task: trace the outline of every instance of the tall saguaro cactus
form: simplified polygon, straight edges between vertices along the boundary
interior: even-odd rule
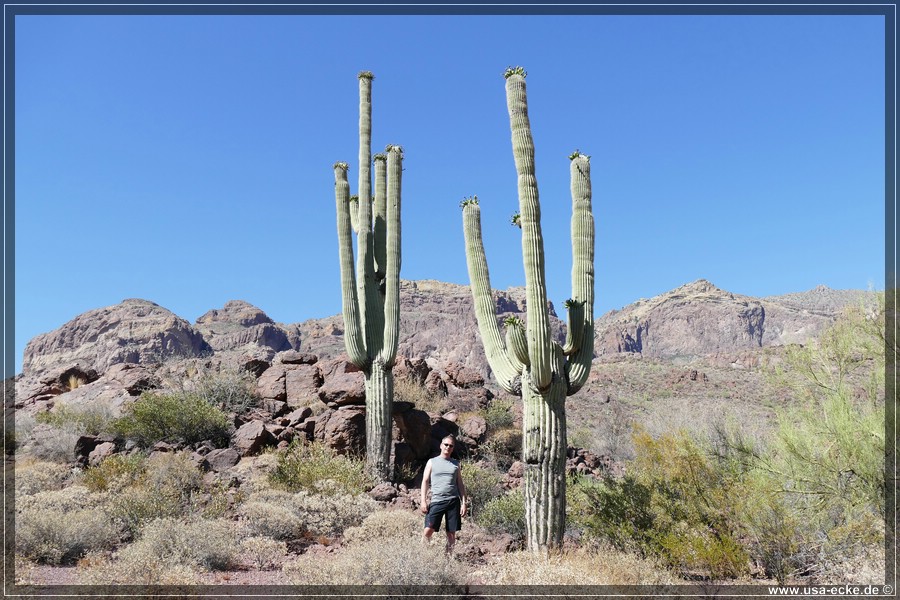
[[[345,326],[345,347],[351,361],[365,374],[366,412],[367,467],[371,475],[380,480],[388,480],[392,476],[390,462],[393,392],[393,367],[397,351],[399,335],[399,303],[401,174],[403,153],[401,146],[388,146],[384,154],[375,155],[375,198],[371,198],[371,97],[372,73],[366,71],[359,73],[360,114],[359,121],[359,196],[351,197],[347,175],[348,163],[339,162],[334,165],[337,222],[342,288],[343,319]],[[357,233],[358,255],[354,271],[353,244],[351,230]]]
[[[481,233],[480,207],[476,196],[462,202],[467,261],[478,325],[489,363],[500,385],[507,391],[523,397],[523,461],[525,465],[525,489],[527,540],[529,549],[536,552],[561,545],[565,526],[565,465],[567,445],[566,432],[565,399],[579,390],[587,380],[593,356],[594,242],[594,222],[592,213],[589,157],[576,152],[571,156],[572,232],[573,257],[572,280],[572,298],[565,303],[568,313],[568,331],[565,345],[561,346],[551,339],[548,312],[538,190],[535,176],[534,149],[527,109],[525,73],[520,67],[506,71],[506,93],[511,126],[513,151],[518,177],[519,217],[513,221],[522,228],[522,243],[526,282],[526,327],[517,319],[508,319],[505,339],[500,335]]]

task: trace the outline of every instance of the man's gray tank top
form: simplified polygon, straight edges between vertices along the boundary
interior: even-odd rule
[[[431,459],[432,468],[431,475],[431,481],[432,503],[457,498],[459,494],[457,483],[457,474],[459,470],[459,462],[454,459],[445,459],[438,456]]]

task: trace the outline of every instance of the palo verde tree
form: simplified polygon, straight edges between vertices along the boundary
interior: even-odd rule
[[[594,222],[592,213],[589,157],[576,152],[571,155],[572,233],[573,254],[572,297],[564,303],[568,311],[568,329],[565,345],[561,346],[552,339],[548,312],[538,190],[535,176],[534,149],[527,109],[525,71],[517,66],[506,71],[506,93],[512,133],[512,144],[518,178],[519,214],[512,222],[521,227],[526,286],[526,324],[515,318],[506,320],[505,343],[500,333],[481,234],[480,208],[476,196],[462,201],[467,261],[479,329],[489,364],[502,388],[523,398],[523,461],[525,465],[525,501],[528,549],[535,552],[561,546],[565,525],[565,462],[567,449],[565,399],[579,390],[587,380],[593,358]]]
[[[342,311],[345,328],[345,346],[351,362],[361,369],[365,376],[366,409],[367,469],[378,481],[391,479],[391,444],[393,389],[392,369],[397,352],[399,332],[399,303],[401,175],[403,152],[400,146],[388,145],[384,154],[374,155],[375,185],[374,202],[371,191],[371,170],[373,159],[371,152],[371,88],[374,75],[365,70],[359,74],[359,196],[351,197],[347,176],[348,164],[340,161],[334,165],[336,207],[342,289]],[[357,233],[358,255],[354,269],[353,245],[351,229]]]

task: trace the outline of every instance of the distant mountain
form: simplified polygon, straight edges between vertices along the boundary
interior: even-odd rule
[[[288,325],[273,322],[262,310],[243,301],[230,301],[222,308],[209,311],[192,325],[164,308],[145,300],[129,299],[117,305],[85,312],[52,332],[35,337],[26,347],[23,363],[25,377],[38,377],[47,372],[74,365],[92,378],[119,363],[147,364],[166,359],[236,355],[248,356],[265,361],[286,350],[300,350],[328,360],[344,352],[343,325],[340,315]],[[673,360],[741,353],[769,346],[805,342],[819,334],[846,305],[871,299],[873,294],[860,291],[839,291],[820,286],[807,292],[760,298],[738,295],[722,290],[705,280],[699,280],[647,300],[642,299],[618,311],[611,311],[595,320],[595,355],[605,361],[626,353]],[[468,368],[488,377],[489,370],[478,334],[469,287],[427,280],[401,282],[400,356],[425,359],[431,368],[445,370],[452,365]],[[495,292],[498,321],[511,314],[525,318],[524,287]],[[550,304],[551,325],[555,339],[563,341],[565,327]]]

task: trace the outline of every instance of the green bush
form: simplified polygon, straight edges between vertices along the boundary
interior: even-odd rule
[[[304,490],[324,494],[345,494],[356,495],[371,489],[373,483],[365,471],[365,464],[362,460],[338,454],[320,443],[308,444],[294,441],[285,453],[279,455],[275,466],[269,474],[269,481],[275,487],[294,492]]]
[[[484,418],[489,432],[500,430],[512,426],[514,420],[513,405],[513,401],[505,398],[494,398],[483,412],[483,418]]]
[[[230,427],[227,415],[196,394],[164,394],[144,392],[138,400],[125,409],[125,415],[113,422],[113,427],[120,436],[136,441],[140,446],[148,448],[158,441],[189,444],[210,440],[217,447],[223,447],[228,444]]]
[[[506,494],[498,495],[487,503],[476,515],[476,522],[491,533],[508,533],[520,539],[524,539],[526,531],[524,498],[521,488]]]
[[[97,465],[86,469],[81,476],[81,483],[93,492],[103,492],[109,490],[117,491],[135,482],[144,473],[146,465],[146,456],[137,452],[133,454],[114,454],[104,459]]]
[[[496,472],[478,464],[462,461],[461,468],[463,481],[469,501],[467,505],[468,516],[474,517],[494,498],[498,496],[501,492],[500,482],[502,477]]]

